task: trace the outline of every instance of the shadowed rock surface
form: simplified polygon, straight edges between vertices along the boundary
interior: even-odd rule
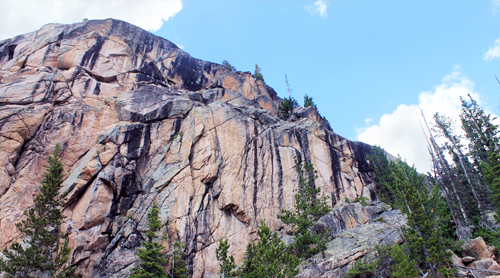
[[[192,277],[210,277],[220,269],[215,254],[219,238],[226,237],[231,245],[229,252],[241,262],[248,242],[257,239],[256,232],[260,218],[284,236],[288,230],[276,216],[282,209],[292,209],[297,182],[294,167],[294,155],[313,163],[318,171],[316,185],[330,198],[332,207],[339,207],[345,197],[352,199],[362,196],[374,198],[374,175],[365,158],[371,146],[358,142],[352,142],[332,132],[314,107],[298,108],[288,121],[278,117],[278,107],[281,100],[273,89],[260,81],[255,81],[250,72],[231,72],[222,65],[195,59],[170,42],[123,21],[109,19],[89,21],[70,25],[48,24],[37,31],[0,42],[0,249],[22,238],[14,225],[21,220],[23,211],[33,205],[33,197],[45,171],[44,166],[56,143],[62,144],[62,157],[66,175],[62,192],[68,193],[65,228],[71,231],[72,263],[78,266],[77,272],[85,277],[126,277],[138,259],[134,254],[147,228],[147,212],[153,201],[159,204],[161,221],[166,224],[160,232],[168,251],[176,240],[185,242]],[[356,219],[346,223],[340,211],[324,220],[336,233],[367,222],[370,217],[366,209],[344,208],[350,212],[360,213]]]

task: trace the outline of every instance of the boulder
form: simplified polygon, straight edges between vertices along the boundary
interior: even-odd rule
[[[465,266],[464,263],[463,259],[462,259],[455,254],[453,253],[450,259],[453,265],[460,266]]]
[[[468,256],[474,257],[477,260],[489,259],[493,256],[485,242],[481,237],[480,237],[473,239],[469,240],[466,242],[461,246],[463,254],[463,255]]]

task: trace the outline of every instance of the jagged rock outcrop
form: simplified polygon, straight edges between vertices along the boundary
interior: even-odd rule
[[[189,255],[189,267],[193,277],[208,277],[218,271],[215,250],[221,237],[227,237],[231,246],[230,251],[239,262],[242,258],[248,241],[255,239],[259,220],[263,219],[273,229],[285,234],[288,230],[276,216],[281,209],[292,209],[297,185],[294,169],[294,155],[314,164],[319,173],[316,183],[331,200],[331,207],[339,206],[345,197],[352,199],[361,196],[374,199],[374,175],[365,158],[370,149],[368,145],[347,140],[331,131],[313,107],[298,109],[293,122],[280,119],[277,108],[280,100],[272,88],[260,81],[255,81],[250,72],[231,72],[224,66],[195,59],[172,43],[125,22],[109,19],[84,22],[70,25],[48,24],[37,31],[0,42],[0,249],[21,238],[14,224],[21,220],[23,211],[32,206],[48,155],[52,153],[56,143],[60,143],[66,175],[62,192],[68,194],[65,229],[71,230],[72,263],[78,266],[78,273],[86,277],[125,277],[137,261],[134,251],[139,246],[147,226],[147,212],[152,202],[158,202],[165,227],[159,233],[166,236],[164,244],[168,250],[174,241],[184,241]]]

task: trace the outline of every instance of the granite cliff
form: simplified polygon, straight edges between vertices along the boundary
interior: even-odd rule
[[[364,196],[370,201],[375,201],[374,174],[365,158],[371,146],[358,142],[352,142],[334,133],[319,115],[315,107],[299,108],[287,120],[278,114],[278,107],[281,100],[273,89],[261,81],[255,81],[250,72],[233,72],[221,65],[193,58],[169,41],[122,21],[108,19],[88,21],[69,25],[49,24],[37,31],[0,41],[0,249],[22,239],[15,225],[31,205],[44,171],[44,166],[56,143],[62,145],[62,157],[66,173],[62,193],[67,193],[65,229],[71,230],[72,264],[78,265],[78,273],[86,277],[125,277],[138,260],[133,251],[139,246],[147,226],[147,211],[154,200],[160,206],[164,244],[168,251],[176,240],[185,242],[192,277],[209,277],[218,271],[215,250],[221,237],[229,238],[230,250],[238,262],[242,259],[247,242],[255,239],[258,224],[261,218],[273,229],[285,236],[288,230],[276,216],[282,209],[292,209],[297,185],[294,169],[294,155],[311,162],[319,172],[316,184],[330,199],[335,210],[316,227],[332,226],[332,236],[338,241],[342,232],[368,223],[380,227],[389,225],[371,221],[377,216],[395,218],[376,206],[342,205],[344,200]],[[337,277],[342,268],[368,253],[358,242],[350,250],[344,250],[344,257],[324,258],[303,270],[305,276]],[[377,239],[373,233],[377,229],[367,229],[367,240]]]

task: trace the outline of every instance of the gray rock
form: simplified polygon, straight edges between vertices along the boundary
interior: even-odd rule
[[[406,223],[406,216],[401,214],[399,210],[383,211],[380,207],[382,203],[368,209],[357,203],[341,206],[320,220],[320,223],[326,224],[332,229],[333,233],[334,239],[327,243],[327,248],[322,254],[318,254],[308,261],[306,265],[302,267],[299,276],[304,278],[321,277],[342,277],[347,271],[357,260],[362,259],[366,262],[374,260],[377,256],[376,246],[381,247],[403,242],[403,239],[400,228]],[[381,217],[385,221],[370,221]],[[380,214],[375,213],[384,211]]]

